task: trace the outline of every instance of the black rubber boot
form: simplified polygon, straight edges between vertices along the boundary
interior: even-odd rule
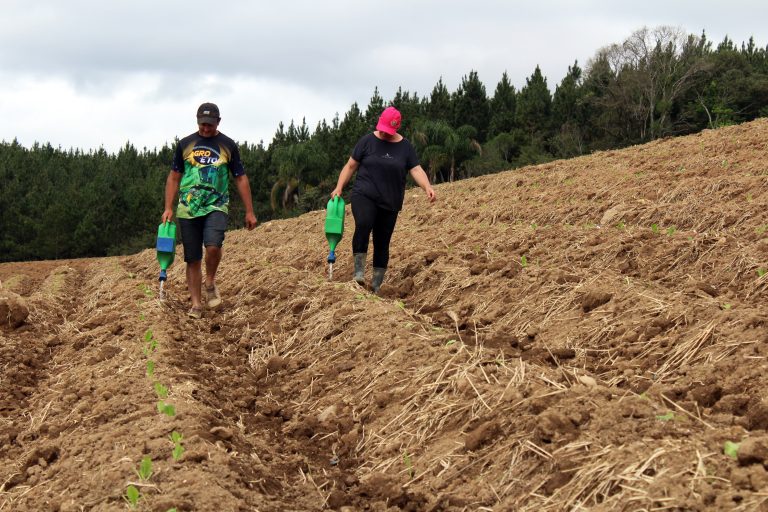
[[[366,259],[367,253],[354,253],[354,280],[359,284],[363,286],[365,285],[365,269]]]
[[[374,267],[373,272],[372,285],[373,293],[378,294],[378,293],[383,282],[386,271],[386,268],[380,268]]]

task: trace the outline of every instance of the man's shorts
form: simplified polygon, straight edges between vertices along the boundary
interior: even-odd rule
[[[227,214],[219,211],[215,211],[203,216],[190,219],[179,218],[178,219],[184,251],[184,261],[188,263],[202,260],[203,255],[202,246],[211,246],[222,247],[227,226],[228,218]]]

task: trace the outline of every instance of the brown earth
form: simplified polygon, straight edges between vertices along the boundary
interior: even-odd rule
[[[219,280],[224,306],[196,321],[185,317],[188,304],[180,255],[170,271],[166,302],[157,300],[157,266],[152,249],[129,257],[0,265],[0,297],[14,304],[23,321],[3,319],[0,335],[0,511],[124,510],[127,485],[140,489],[139,510],[294,511],[717,510],[768,510],[768,405],[766,361],[768,354],[768,119],[752,123],[439,186],[439,201],[430,207],[417,189],[409,191],[393,238],[391,266],[380,298],[351,283],[351,216],[332,283],[326,277],[322,211],[228,234]],[[167,387],[176,416],[158,412],[155,382]],[[136,471],[145,455],[153,461],[151,478],[142,481]],[[185,452],[174,461],[172,431],[182,433]],[[732,457],[724,453],[725,441],[742,443]],[[147,377],[147,360],[156,364],[152,377]]]

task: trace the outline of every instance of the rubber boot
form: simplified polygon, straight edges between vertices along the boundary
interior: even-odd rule
[[[374,267],[373,272],[372,285],[373,293],[378,294],[379,291],[384,279],[386,268],[380,268]]]
[[[365,269],[366,259],[367,253],[354,253],[354,280],[359,284],[363,286],[365,285]]]

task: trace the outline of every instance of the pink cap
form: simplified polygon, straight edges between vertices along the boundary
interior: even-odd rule
[[[379,131],[394,135],[401,126],[401,113],[395,108],[390,106],[383,111],[379,118],[376,128]]]

